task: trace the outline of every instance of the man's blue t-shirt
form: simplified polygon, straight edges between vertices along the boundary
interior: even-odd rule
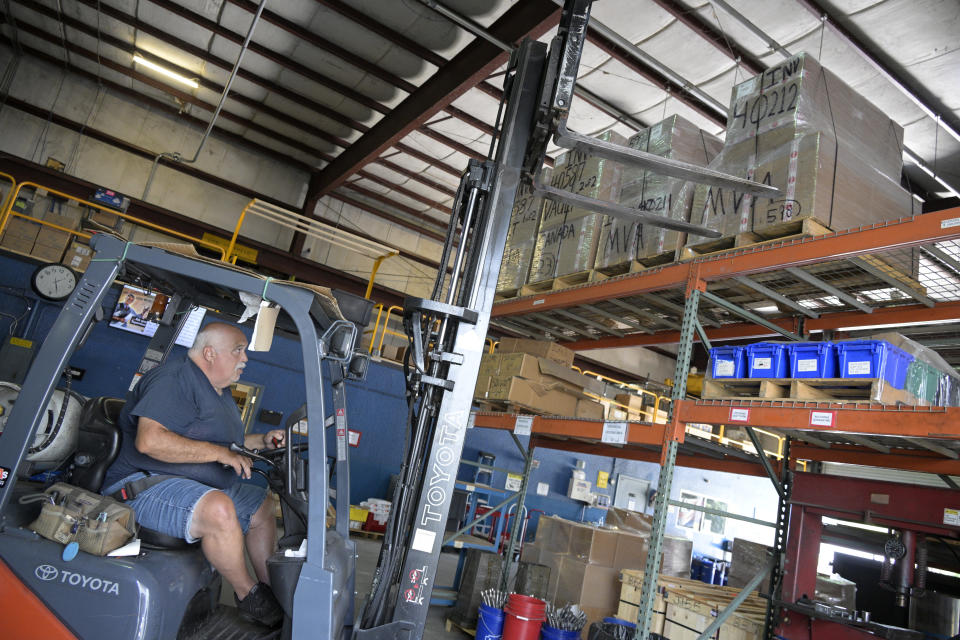
[[[182,360],[167,362],[145,374],[127,395],[126,402],[118,420],[122,436],[120,453],[107,472],[103,486],[107,487],[138,471],[146,471],[152,474],[168,474],[189,478],[219,489],[226,489],[240,479],[232,468],[225,469],[218,463],[172,463],[160,461],[137,451],[135,446],[138,418],[145,417],[154,420],[176,434],[195,440],[205,441],[227,446],[232,442],[243,444],[243,426],[239,410],[228,388],[218,394],[199,367],[188,358]]]

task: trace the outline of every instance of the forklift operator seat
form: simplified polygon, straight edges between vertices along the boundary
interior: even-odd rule
[[[125,403],[122,399],[107,397],[97,397],[91,399],[84,405],[80,420],[78,442],[68,481],[72,484],[96,493],[101,490],[106,471],[119,454],[122,435],[117,423],[121,411]],[[177,538],[140,526],[139,537],[144,545],[155,548],[168,549],[185,549],[194,545],[181,538]]]

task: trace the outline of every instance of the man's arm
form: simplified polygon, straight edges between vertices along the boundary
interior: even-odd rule
[[[276,429],[265,433],[247,434],[244,438],[244,446],[249,449],[274,449],[283,446],[285,438],[285,431],[281,429]]]
[[[209,442],[187,438],[169,430],[157,421],[144,417],[138,417],[135,447],[139,452],[161,461],[175,463],[200,463],[213,462],[231,466],[242,478],[249,478],[252,461],[245,457],[231,451],[226,447]]]

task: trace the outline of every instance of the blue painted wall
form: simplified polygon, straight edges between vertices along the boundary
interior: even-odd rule
[[[351,501],[355,504],[370,497],[386,497],[390,474],[399,472],[407,412],[402,371],[397,365],[372,362],[365,383],[347,383],[348,409],[351,428],[362,433],[358,448],[351,448]],[[538,448],[534,456],[540,466],[531,472],[527,504],[533,515],[531,532],[536,528],[537,510],[574,520],[602,522],[606,511],[590,508],[566,498],[568,484],[577,459],[585,462],[586,477],[595,485],[598,471],[608,471],[613,482],[620,473],[650,481],[654,489],[658,483],[659,468],[656,464]],[[99,324],[70,363],[86,370],[86,376],[72,387],[80,394],[124,396],[149,339]],[[59,305],[38,299],[30,290],[29,277],[37,265],[0,252],[0,335],[6,335],[13,317],[21,318],[13,335],[39,341],[47,334],[59,311]],[[244,381],[264,386],[264,394],[258,408],[281,412],[285,418],[305,401],[299,343],[278,335],[269,353],[248,353],[250,360],[243,376]],[[678,498],[683,489],[726,502],[732,511],[768,521],[776,520],[776,492],[767,479],[691,469],[677,468],[671,497]],[[497,466],[522,472],[523,461],[509,433],[475,428],[467,433],[463,459],[476,460],[480,450],[495,454]],[[724,538],[743,537],[768,544],[773,541],[770,529],[727,519],[724,534],[719,536],[676,527],[676,513],[668,517],[668,534],[692,537],[696,553],[719,556],[719,544]],[[105,311],[110,314],[120,293],[117,287],[106,299]],[[493,475],[493,487],[504,488],[506,474],[498,472]],[[460,472],[460,479],[472,480],[475,468],[463,465]],[[536,495],[538,482],[550,485],[547,496]],[[257,422],[252,429],[261,432],[273,427]],[[594,490],[613,496],[614,487]],[[332,431],[328,436],[328,451],[332,451]],[[175,356],[185,352],[177,346]],[[528,439],[520,438],[525,447]]]

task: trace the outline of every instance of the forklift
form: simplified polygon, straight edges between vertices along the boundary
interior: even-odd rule
[[[281,632],[240,629],[230,638],[256,637],[413,640],[422,637],[469,416],[515,194],[523,183],[538,197],[647,224],[714,238],[718,232],[683,221],[573,194],[542,183],[540,173],[548,143],[672,176],[768,197],[777,193],[776,188],[575,134],[565,127],[593,0],[566,0],[557,34],[549,45],[527,39],[513,52],[508,66],[496,137],[486,161],[470,160],[456,194],[440,263],[450,268],[439,270],[430,298],[407,297],[402,318],[409,343],[404,364],[409,409],[403,461],[371,591],[360,613],[353,612],[355,549],[348,536],[349,476],[344,379],[363,379],[367,361],[353,350],[370,308],[335,292],[333,296],[236,270],[232,266],[132,244],[102,234],[94,237],[95,258],[65,305],[29,371],[0,441],[0,579],[6,597],[0,599],[0,620],[29,637],[59,638],[178,639],[209,637],[236,622],[215,606],[219,581],[197,549],[171,549],[158,540],[132,558],[100,558],[81,553],[71,564],[60,560],[61,545],[42,539],[25,527],[36,514],[16,497],[35,490],[26,479],[31,448],[63,371],[95,321],[113,281],[119,274],[181,297],[180,311],[190,304],[236,307],[240,293],[280,306],[301,341],[306,401],[302,416],[311,427],[313,465],[306,464],[303,447],[288,437],[278,453],[270,453],[271,483],[282,495],[286,536],[269,564],[272,586],[286,614]],[[328,478],[324,432],[327,425],[335,427],[336,521],[327,528]],[[152,343],[144,360],[162,361],[169,352],[176,326],[167,317],[166,346]],[[324,414],[324,362],[332,385],[334,416]],[[95,580],[117,586],[116,594],[88,588]],[[109,407],[89,421],[102,427],[111,420]],[[305,542],[305,557],[283,553]],[[82,427],[81,450],[93,428]]]

